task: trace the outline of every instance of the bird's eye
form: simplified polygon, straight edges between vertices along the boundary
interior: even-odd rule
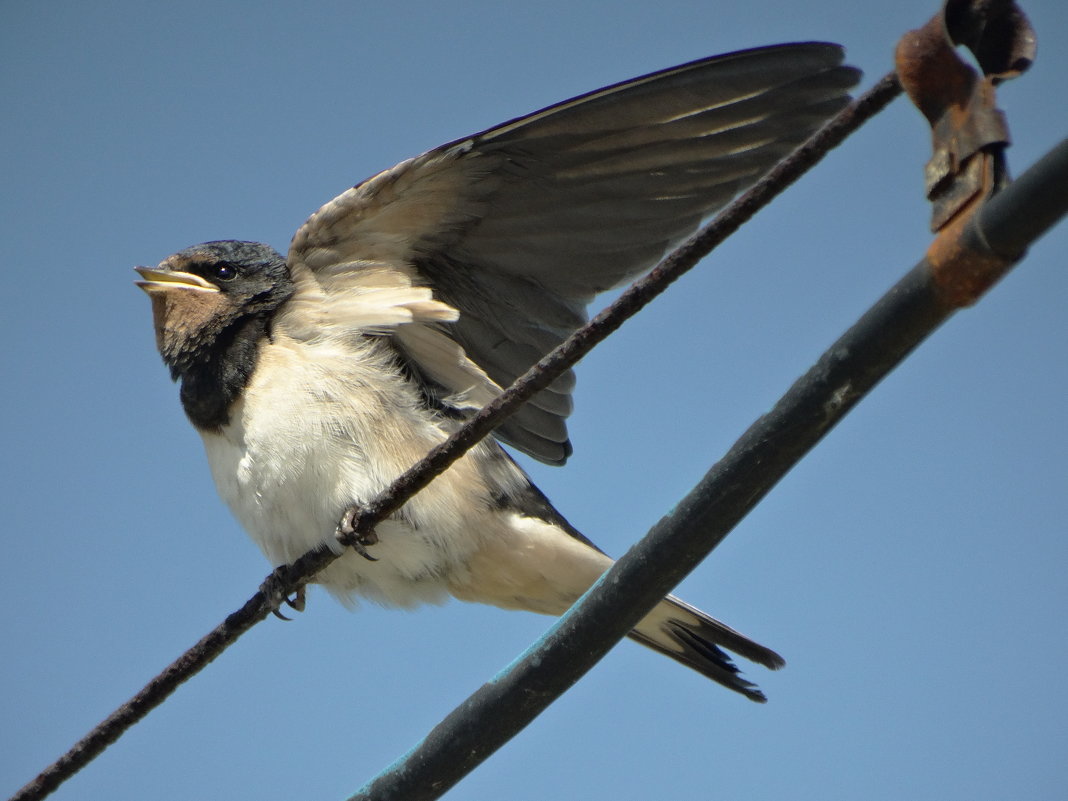
[[[228,281],[232,280],[237,276],[237,272],[236,268],[229,264],[220,262],[212,265],[212,274],[215,279],[223,281]]]

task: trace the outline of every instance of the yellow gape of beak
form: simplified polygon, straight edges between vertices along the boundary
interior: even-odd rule
[[[220,291],[218,287],[212,284],[202,277],[186,272],[156,269],[145,267],[137,267],[133,268],[146,280],[134,283],[148,293],[181,289],[216,293]]]

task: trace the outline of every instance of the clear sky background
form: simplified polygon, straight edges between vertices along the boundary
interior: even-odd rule
[[[193,243],[220,238],[260,239],[280,249],[310,212],[358,180],[433,146],[596,87],[710,54],[790,40],[841,41],[870,84],[889,69],[896,38],[936,12],[934,0],[784,2],[292,3],[48,3],[0,2],[1,228],[4,254],[0,477],[6,609],[0,620],[0,796],[14,791],[253,593],[269,567],[217,498],[200,447],[155,350],[148,306],[131,270]],[[746,670],[771,698],[759,707],[638,646],[624,642],[537,721],[450,793],[453,799],[1059,799],[1068,787],[1068,630],[1067,358],[1068,226],[1059,227],[977,307],[957,315],[833,432],[680,588],[679,594],[786,655],[784,671]],[[863,310],[921,256],[930,239],[921,185],[929,135],[919,114],[902,99],[580,366],[572,461],[563,470],[531,466],[535,480],[576,526],[614,555],[638,539]],[[352,614],[315,589],[302,616],[262,623],[56,794],[56,799],[339,799],[356,790],[546,629],[547,618],[455,603],[404,614],[368,606]],[[999,92],[1015,139],[1009,162],[1018,173],[1068,132],[1068,6],[1061,0],[1026,2],[1039,36],[1035,68]]]

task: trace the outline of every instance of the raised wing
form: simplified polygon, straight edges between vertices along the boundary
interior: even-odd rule
[[[641,274],[848,102],[848,90],[860,79],[857,70],[842,65],[842,48],[832,44],[800,43],[750,50],[704,59],[601,89],[427,152],[357,185],[320,209],[296,232],[289,254],[290,267],[303,293],[330,296],[400,281],[410,293],[433,291],[411,301],[438,305],[385,326],[418,375],[438,397],[455,396],[476,407],[513,380],[586,321],[586,306],[595,295]],[[495,436],[546,463],[563,463],[571,451],[564,420],[570,412],[574,376],[569,371],[497,429]]]

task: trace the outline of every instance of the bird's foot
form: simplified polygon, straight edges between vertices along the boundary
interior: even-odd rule
[[[306,587],[302,585],[297,588],[292,597],[284,597],[283,602],[297,613],[304,612],[306,601]],[[273,613],[278,617],[284,620],[290,619],[280,612],[278,608],[275,608]]]
[[[336,536],[339,542],[346,546],[350,546],[358,553],[369,561],[377,561],[377,558],[373,556],[367,551],[367,547],[377,544],[380,540],[374,530],[362,533],[357,531],[357,524],[362,510],[360,506],[354,504],[344,512],[336,530]]]
[[[291,598],[287,592],[287,566],[282,566],[274,570],[261,585],[260,591],[264,596],[272,609],[272,614],[283,620],[291,620],[279,610],[283,603],[299,613],[305,609],[306,591],[304,585],[298,586]]]

